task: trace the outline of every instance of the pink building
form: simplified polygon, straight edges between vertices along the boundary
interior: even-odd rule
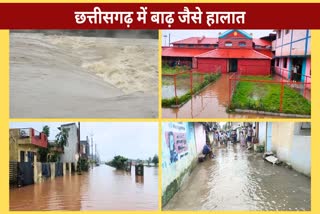
[[[310,30],[292,30],[284,29],[282,30],[276,30],[276,39],[272,43],[272,48],[275,52],[274,70],[278,74],[287,79],[291,79],[292,75],[293,66],[298,65],[299,67],[297,70],[298,76],[297,74],[298,79],[296,80],[303,82],[311,82],[311,49],[310,45],[311,43],[311,37]]]

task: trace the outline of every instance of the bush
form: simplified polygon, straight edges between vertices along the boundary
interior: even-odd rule
[[[182,104],[186,102],[192,98],[192,95],[190,91],[185,94],[179,97],[177,97],[177,102],[175,97],[167,99],[162,99],[162,107],[170,107],[174,105],[178,105]],[[193,94],[197,93],[211,83],[216,81],[221,75],[220,73],[216,74],[207,74],[204,76],[204,80],[202,83],[193,85]]]

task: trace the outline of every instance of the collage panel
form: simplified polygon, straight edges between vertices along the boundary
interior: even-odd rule
[[[161,163],[162,171],[162,210],[169,211],[177,210],[238,211],[311,211],[311,123],[307,122],[163,122],[161,135],[162,159]]]
[[[168,118],[280,118],[311,118],[311,31],[306,29],[245,30],[234,29],[230,30],[162,30],[162,86],[162,118]]]
[[[158,30],[11,30],[10,35],[10,118],[158,118]]]
[[[159,161],[158,144],[158,122],[11,122],[9,133],[10,146],[9,150],[10,158],[9,166],[10,170],[9,211],[42,211],[46,210],[81,211],[140,210],[150,211],[159,210],[158,179],[158,165]]]

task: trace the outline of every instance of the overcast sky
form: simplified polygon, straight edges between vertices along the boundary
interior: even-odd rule
[[[169,33],[170,35],[170,41],[172,42],[190,37],[199,37],[203,36],[208,37],[213,37],[217,38],[220,31],[222,33],[228,30],[226,29],[222,29],[220,30],[162,30],[162,43],[163,47],[164,45],[168,46],[169,42]],[[252,33],[254,38],[258,38],[269,35],[269,33],[273,32],[273,30],[248,30],[244,29],[248,34]],[[168,35],[165,39],[164,35]]]
[[[116,155],[120,155],[134,159],[147,159],[158,153],[158,122],[139,122],[135,123],[131,122],[126,123],[118,122],[114,123],[108,122],[99,122],[95,123],[85,122],[80,122],[81,130],[81,140],[85,140],[87,135],[91,139],[91,134],[93,134],[93,138],[94,144],[97,144],[97,148],[101,161],[107,161],[111,159]],[[14,123],[10,123],[10,128],[33,128],[39,131],[42,131],[42,127],[46,125],[50,126],[50,134],[49,139],[53,141],[55,135],[60,131],[56,128],[65,123],[37,122],[33,123],[23,122],[16,122]]]

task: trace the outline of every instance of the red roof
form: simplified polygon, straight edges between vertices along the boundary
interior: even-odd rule
[[[162,47],[162,56],[175,57],[193,57],[207,52],[212,50],[214,49],[208,48],[188,48],[170,47]]]
[[[256,38],[253,38],[253,43],[254,41],[255,45],[264,46],[271,46],[272,45],[270,41],[265,40]]]
[[[233,58],[256,59],[271,59],[271,58],[252,49],[217,49],[201,54],[195,57],[199,58]]]
[[[271,58],[275,57],[274,56],[274,55],[271,50],[256,49],[254,49],[260,53],[265,55]]]
[[[217,44],[218,42],[218,38],[214,38],[200,37],[191,37],[189,38],[173,42],[171,43],[174,44]]]

